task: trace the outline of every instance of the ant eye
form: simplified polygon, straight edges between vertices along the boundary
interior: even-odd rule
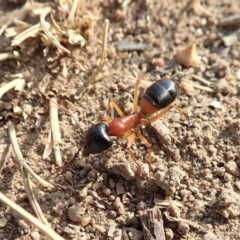
[[[87,156],[90,154],[95,154],[100,153],[109,148],[112,146],[112,142],[110,138],[107,133],[107,125],[104,123],[99,123],[90,128],[86,135],[84,144],[83,149],[83,156]]]

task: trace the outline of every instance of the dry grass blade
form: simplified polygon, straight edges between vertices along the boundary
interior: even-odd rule
[[[11,27],[7,28],[5,32],[5,36],[8,38],[11,38],[16,36],[27,29],[31,27],[31,24],[27,23],[23,21],[15,19],[14,23],[16,26]]]
[[[19,214],[19,215],[27,221],[29,222],[36,227],[43,233],[51,239],[54,240],[64,240],[62,237],[55,232],[54,233],[53,229],[45,225],[35,217],[22,208],[18,205],[12,201],[3,194],[0,191],[0,201],[4,203]]]
[[[50,222],[49,224],[43,213],[33,193],[31,181],[30,182],[28,171],[23,167],[22,169],[21,167],[21,172],[23,179],[24,187],[28,196],[29,201],[36,214],[38,217],[45,225],[50,227]]]
[[[52,134],[51,131],[49,131],[48,136],[47,143],[45,147],[43,155],[43,159],[47,159],[51,153],[52,152],[53,144]]]
[[[9,132],[11,143],[13,147],[13,149],[19,163],[28,171],[31,176],[43,186],[53,188],[54,186],[43,179],[34,173],[32,169],[28,166],[23,157],[18,144],[16,136],[15,128],[12,122],[11,124],[10,122],[9,127]]]
[[[209,92],[214,92],[214,90],[212,88],[199,85],[192,82],[188,80],[185,80],[184,78],[183,83],[184,83],[199,89]]]
[[[236,14],[229,16],[225,17],[222,19],[220,21],[218,25],[222,27],[239,27],[240,25],[240,14]]]
[[[202,77],[195,74],[190,74],[186,72],[186,73],[181,71],[177,71],[177,74],[185,75],[189,75],[194,79],[207,86],[210,86],[211,84],[212,83]]]
[[[35,24],[37,25],[34,25],[30,27],[18,35],[12,40],[12,44],[10,45],[15,46],[17,46],[21,44],[22,42],[31,37],[36,37],[39,32],[41,31],[41,27],[40,24]]]
[[[71,10],[69,14],[68,21],[70,21],[72,24],[74,21],[74,17],[79,5],[79,0],[74,0],[72,6]]]
[[[53,98],[49,101],[50,109],[50,118],[51,130],[53,142],[53,146],[56,162],[57,165],[60,166],[62,165],[62,161],[60,149],[59,145],[61,141],[60,129],[59,127],[58,112],[57,99]]]
[[[188,220],[181,218],[174,217],[170,216],[168,212],[164,212],[164,214],[167,220],[171,222],[184,222],[188,224],[194,228],[199,229],[201,229],[201,226],[190,220]]]
[[[106,52],[107,46],[107,40],[109,24],[109,20],[107,19],[105,19],[104,26],[104,31],[103,42],[102,51],[101,60],[99,65],[96,71],[96,72],[93,73],[86,81],[84,85],[86,86],[84,87],[86,87],[92,83],[97,75],[100,73],[104,66],[107,61],[107,56]]]
[[[51,9],[52,11],[51,7],[47,7],[45,8],[36,10],[36,11],[33,12],[36,14],[40,14],[40,24],[42,28],[43,31],[51,43],[55,46],[60,50],[68,54],[70,54],[70,51],[62,46],[58,40],[53,36],[52,35],[48,29],[47,26],[49,23],[48,24],[45,20],[45,18],[49,13],[50,15]]]
[[[43,186],[51,188],[54,188],[54,186],[43,179],[36,174],[34,172],[26,163],[25,161],[21,164],[23,164],[23,166],[33,178]]]
[[[0,158],[0,174],[2,170],[2,169],[7,158],[7,155],[9,148],[7,147],[3,149],[5,150],[2,151],[2,156]]]
[[[24,186],[30,203],[39,219],[46,225],[50,225],[43,214],[39,205],[34,196],[32,191],[31,184],[28,174],[28,170],[24,167],[23,161],[24,163],[24,159],[23,157],[17,141],[15,128],[13,123],[11,121],[9,124],[9,132],[11,143],[13,147],[14,152],[16,156],[16,159],[20,166],[21,173],[23,180]]]
[[[195,74],[192,74],[192,78],[200,82],[201,83],[206,85],[209,86],[211,85],[211,83],[203,78]]]
[[[8,59],[14,59],[19,58],[19,53],[15,51],[13,52],[15,53],[1,53],[0,56],[0,62],[3,61],[7,60]]]
[[[15,79],[10,82],[4,85],[0,88],[0,100],[1,98],[5,93],[14,88],[18,85],[20,84],[25,86],[25,80],[23,79]]]

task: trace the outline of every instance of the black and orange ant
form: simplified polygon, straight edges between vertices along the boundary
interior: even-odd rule
[[[120,117],[116,118],[102,117],[98,120],[101,122],[90,128],[86,135],[83,150],[83,155],[87,156],[91,154],[95,154],[100,153],[111,147],[113,143],[110,136],[114,136],[128,138],[126,148],[134,161],[137,162],[134,155],[130,148],[135,141],[137,135],[145,145],[148,152],[148,163],[151,164],[151,154],[152,150],[150,144],[141,133],[139,129],[142,126],[152,123],[164,115],[174,107],[179,113],[184,114],[184,111],[180,108],[172,104],[175,100],[178,94],[179,90],[177,83],[169,79],[162,79],[157,81],[147,88],[140,101],[140,112],[137,108],[137,102],[140,84],[140,80],[144,77],[140,76],[137,80],[134,93],[133,109],[133,113],[126,116],[112,99],[109,99],[107,109],[109,112],[111,105],[116,110]],[[149,117],[156,112],[156,115]]]

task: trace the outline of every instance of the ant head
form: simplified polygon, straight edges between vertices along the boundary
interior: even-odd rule
[[[95,154],[100,153],[109,148],[112,146],[112,142],[110,138],[107,133],[107,125],[104,123],[99,123],[90,128],[85,137],[85,140],[83,148],[83,156],[87,156],[90,154]]]

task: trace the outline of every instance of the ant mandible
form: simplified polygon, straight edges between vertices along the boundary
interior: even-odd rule
[[[86,135],[83,150],[83,155],[87,156],[91,154],[95,154],[100,153],[112,146],[112,142],[109,136],[114,136],[127,138],[127,143],[126,148],[133,160],[137,163],[134,155],[130,148],[135,141],[137,135],[146,147],[148,152],[148,163],[151,164],[151,154],[152,150],[150,144],[141,133],[139,129],[140,127],[151,123],[160,118],[173,108],[175,108],[179,113],[184,114],[184,111],[180,108],[172,104],[175,100],[178,94],[179,89],[177,83],[169,79],[162,79],[157,81],[148,87],[145,92],[140,101],[140,112],[137,108],[137,102],[140,84],[140,82],[143,76],[139,76],[137,80],[134,93],[133,109],[133,113],[126,116],[112,99],[109,99],[107,107],[107,111],[109,111],[112,105],[120,117],[116,118],[102,117],[98,120],[101,122],[90,128]],[[155,113],[157,113],[155,116],[149,116]]]

